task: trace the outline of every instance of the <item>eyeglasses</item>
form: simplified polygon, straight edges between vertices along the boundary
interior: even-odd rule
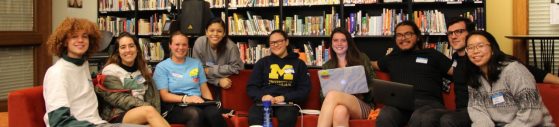
[[[484,49],[490,45],[491,44],[482,43],[475,45],[471,46],[467,46],[465,49],[466,53],[470,53],[474,51],[475,50],[477,50]]]
[[[459,30],[451,31],[446,32],[447,36],[451,36],[454,35],[459,36],[467,30],[465,29],[457,29]]]
[[[405,38],[403,39],[409,38],[413,35],[416,35],[412,32],[407,32],[403,34],[397,33],[396,36],[397,40],[399,38]]]
[[[281,40],[271,41],[269,42],[270,46],[278,46],[280,44],[282,44],[280,43],[285,41],[285,39],[279,39]]]

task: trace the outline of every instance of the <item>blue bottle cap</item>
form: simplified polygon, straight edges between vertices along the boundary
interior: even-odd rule
[[[263,106],[266,107],[270,107],[272,104],[272,102],[270,101],[263,101]]]

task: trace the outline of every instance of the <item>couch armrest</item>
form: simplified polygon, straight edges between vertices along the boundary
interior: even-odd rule
[[[42,127],[46,126],[44,123],[43,117],[46,111],[45,108],[45,103],[43,97],[43,92],[42,86],[33,87],[21,90],[13,91],[8,95],[8,108],[9,126],[14,127],[16,126],[21,127]]]
[[[557,101],[557,99],[559,96],[559,85],[545,84],[538,84],[537,87],[541,96],[543,102],[546,107],[549,111],[549,112],[553,119],[553,122],[557,125],[559,125],[559,101]]]

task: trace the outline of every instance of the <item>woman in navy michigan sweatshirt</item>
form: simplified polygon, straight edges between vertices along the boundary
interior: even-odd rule
[[[274,104],[292,103],[296,104],[300,104],[306,100],[311,87],[306,64],[298,58],[298,54],[289,49],[289,43],[286,32],[279,30],[273,30],[269,36],[269,40],[270,50],[272,54],[261,59],[254,65],[252,73],[247,85],[247,94],[253,101],[256,104],[262,103],[262,101],[270,101]],[[280,127],[294,127],[296,123],[296,119],[299,112],[297,107],[291,106],[280,106],[272,108],[272,115],[278,118]],[[249,125],[262,125],[263,121],[263,107],[254,105],[249,110]]]

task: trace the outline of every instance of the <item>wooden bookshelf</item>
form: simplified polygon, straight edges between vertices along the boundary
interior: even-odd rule
[[[324,3],[319,3],[318,0],[257,0],[253,1],[249,0],[211,0],[212,5],[211,10],[214,16],[223,18],[228,28],[229,38],[235,42],[244,42],[255,41],[259,43],[267,45],[267,34],[275,28],[285,29],[292,26],[296,21],[286,25],[287,17],[293,18],[296,14],[300,20],[301,25],[313,24],[309,29],[311,30],[310,34],[290,32],[290,42],[295,48],[304,49],[304,44],[309,44],[311,50],[315,50],[316,47],[324,42],[323,48],[329,45],[330,32],[326,30],[331,30],[338,24],[342,27],[347,28],[352,25],[347,25],[352,15],[356,16],[359,11],[362,17],[371,16],[383,16],[389,13],[385,12],[389,9],[393,10],[393,14],[399,14],[409,20],[415,20],[413,14],[417,11],[437,11],[443,14],[445,23],[454,17],[464,16],[465,14],[475,15],[476,20],[474,22],[478,24],[477,28],[480,30],[485,30],[486,4],[485,0],[404,0],[400,2],[392,0],[377,0],[372,3],[354,3],[359,1],[336,0],[323,0],[330,2]],[[392,22],[390,26],[382,29],[381,33],[369,34],[371,33],[353,35],[358,48],[369,56],[371,60],[376,60],[386,54],[386,49],[394,47],[391,31],[397,22]],[[157,14],[170,14],[171,10],[180,10],[180,4],[184,0],[163,0],[165,7],[159,7],[155,9],[140,9],[134,8],[123,11],[115,11],[115,9],[103,9],[99,8],[99,16],[107,16],[124,17],[133,19],[135,30],[139,31],[138,24],[139,20],[148,18],[152,15]],[[446,24],[440,24],[438,33],[432,33],[426,32],[422,33],[427,43],[444,44],[447,40],[444,34],[446,31]],[[163,45],[170,40],[168,36],[155,34],[141,35],[135,32],[138,38],[147,38],[152,41],[159,42]],[[253,34],[243,33],[232,33],[231,30],[236,27],[243,30],[254,30]],[[139,2],[147,0],[136,0],[134,7],[139,7]],[[177,3],[176,8],[171,8],[170,1]],[[240,15],[235,23],[234,14]],[[165,56],[168,57],[169,49],[165,49]],[[255,16],[263,21],[256,20],[256,23],[252,17]],[[192,45],[196,38],[189,38]],[[234,3],[245,3],[242,5],[234,5]],[[237,24],[239,20],[243,20],[241,25]],[[262,27],[255,24],[263,24],[267,26]],[[363,25],[363,19],[354,23],[361,22]],[[97,0],[100,1],[112,1],[110,0]],[[303,27],[298,28],[299,29],[308,29]],[[251,15],[249,19],[247,12]],[[276,23],[271,27],[272,22]],[[174,16],[169,16],[170,20]],[[247,27],[252,24],[252,28]],[[250,19],[254,21],[246,21]],[[332,23],[328,25],[324,24]]]

